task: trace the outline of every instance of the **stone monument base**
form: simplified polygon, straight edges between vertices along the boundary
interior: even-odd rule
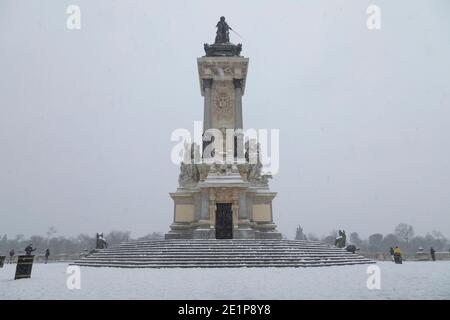
[[[170,231],[165,235],[165,239],[281,239],[282,235],[276,230],[277,225],[273,222],[272,201],[277,193],[269,191],[268,187],[262,183],[258,185],[244,181],[239,173],[231,169],[223,174],[217,171],[210,172],[205,180],[200,182],[193,186],[185,186],[170,194],[174,202],[174,220],[170,227]]]

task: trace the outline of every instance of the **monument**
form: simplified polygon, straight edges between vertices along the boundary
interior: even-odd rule
[[[243,101],[249,60],[241,55],[242,46],[230,42],[229,32],[231,28],[222,16],[217,25],[217,32],[214,44],[204,44],[205,55],[197,59],[201,92],[204,102],[203,136],[198,138],[197,143],[185,143],[177,190],[170,195],[174,202],[173,221],[164,240],[140,240],[123,242],[101,250],[95,250],[72,263],[79,266],[102,267],[149,268],[219,268],[264,267],[308,267],[375,263],[366,258],[349,251],[316,241],[282,239],[273,220],[272,202],[276,194],[269,189],[269,173],[263,173],[260,150],[265,150],[252,138],[247,138],[243,131]]]
[[[165,235],[165,239],[281,239],[281,235],[277,230],[273,218],[272,201],[277,194],[270,191],[268,183],[271,174],[263,174],[258,145],[253,141],[243,142],[243,107],[242,100],[244,95],[249,59],[241,56],[242,44],[231,44],[229,33],[232,29],[222,16],[217,24],[217,31],[214,44],[204,44],[205,55],[197,59],[201,94],[204,99],[203,136],[202,155],[200,155],[200,145],[186,145],[186,151],[180,169],[179,186],[176,192],[169,194],[174,202],[173,222],[170,227],[170,231]],[[233,132],[232,143],[227,143],[229,131]],[[223,141],[217,138],[217,132],[225,137]]]

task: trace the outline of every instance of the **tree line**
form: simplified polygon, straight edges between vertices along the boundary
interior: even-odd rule
[[[450,242],[441,232],[437,231],[428,232],[425,236],[415,235],[413,226],[403,223],[398,224],[392,232],[385,235],[378,233],[371,234],[367,239],[361,238],[358,232],[351,232],[347,233],[347,244],[352,244],[359,248],[361,252],[376,253],[387,253],[391,247],[399,246],[403,252],[412,253],[416,253],[421,247],[427,253],[432,246],[437,251],[450,251]],[[303,232],[302,226],[298,226],[296,232],[295,240],[310,240],[321,241],[333,245],[337,236],[337,231],[333,230],[327,236],[318,237],[311,233],[307,235]]]
[[[394,231],[385,235],[379,233],[375,233],[364,239],[356,232],[347,232],[347,244],[353,244],[360,249],[361,252],[376,253],[383,253],[388,252],[390,247],[399,246],[403,252],[414,253],[423,248],[426,252],[432,247],[437,251],[448,251],[450,248],[450,242],[440,231],[433,231],[423,236],[415,235],[414,228],[408,224],[402,223],[395,227]],[[10,250],[14,249],[17,255],[23,253],[26,246],[32,243],[33,247],[37,248],[36,254],[43,254],[48,247],[52,255],[65,254],[77,254],[95,249],[96,239],[95,235],[80,234],[75,237],[56,236],[57,232],[54,227],[50,227],[45,236],[39,235],[34,235],[30,237],[26,237],[20,234],[11,239],[5,234],[0,236],[0,255],[7,255]],[[135,240],[159,240],[164,239],[164,235],[159,232],[150,233],[142,237],[133,238],[130,231],[112,231],[105,235],[108,245],[114,245],[123,242]],[[318,237],[311,233],[305,234],[301,226],[297,227],[295,240],[304,240],[321,241],[333,245],[337,236],[337,231],[333,230],[326,236]]]
[[[43,254],[48,247],[52,255],[65,254],[69,255],[82,253],[94,249],[96,245],[96,236],[95,235],[80,234],[75,237],[56,236],[56,228],[50,227],[45,236],[38,235],[34,235],[30,237],[25,237],[24,235],[20,234],[11,239],[5,234],[0,236],[0,255],[8,255],[8,253],[11,249],[15,250],[16,254],[23,254],[25,247],[31,243],[37,249],[36,254]],[[164,238],[163,234],[158,232],[153,232],[142,237],[134,238],[131,237],[131,232],[127,231],[112,231],[105,235],[108,245],[114,245],[124,241],[139,240],[159,240]]]

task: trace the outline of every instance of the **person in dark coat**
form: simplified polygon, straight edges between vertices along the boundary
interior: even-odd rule
[[[392,247],[390,247],[389,251],[392,261],[394,261],[394,248]]]
[[[15,250],[13,249],[12,248],[9,252],[9,263],[12,264],[12,261],[15,254]]]
[[[432,260],[433,261],[437,260],[435,258],[435,250],[432,246],[430,249],[430,252]]]
[[[402,260],[401,251],[399,247],[397,245],[394,250],[394,262],[397,264],[402,264]]]
[[[32,252],[36,250],[36,248],[33,248],[33,246],[31,242],[25,249],[26,255],[30,256],[32,253]]]
[[[45,254],[45,264],[47,264],[49,256],[50,256],[50,251],[47,247]]]

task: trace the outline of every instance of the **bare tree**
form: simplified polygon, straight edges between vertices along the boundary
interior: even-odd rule
[[[296,230],[296,233],[295,240],[307,240],[306,236],[303,231],[302,227],[299,225]]]
[[[390,233],[385,236],[382,241],[382,250],[384,251],[388,251],[389,249],[399,245],[399,240],[395,234]]]
[[[432,236],[436,239],[441,241],[445,241],[447,240],[445,236],[441,232],[437,230],[433,230],[431,233]]]
[[[57,229],[53,226],[50,226],[47,231],[46,233],[47,237],[47,244],[46,244],[48,248],[48,245],[52,236],[57,233]]]
[[[379,233],[375,233],[375,234],[370,235],[368,239],[369,245],[369,250],[375,252],[379,252],[381,249],[381,244],[383,239],[383,235]]]
[[[308,239],[311,241],[320,241],[320,238],[314,234],[312,233],[308,233],[307,238]]]
[[[362,244],[362,240],[357,232],[351,232],[350,235],[350,239],[349,239],[351,244],[353,244],[358,247],[361,247]]]
[[[162,240],[164,239],[164,235],[162,233],[158,232],[155,232],[148,234],[142,237],[139,237],[137,240],[141,241],[146,240]]]
[[[409,241],[414,235],[414,230],[412,226],[405,223],[399,223],[395,229],[395,233],[400,239],[404,239],[406,242],[406,248],[408,251]]]
[[[107,242],[108,240],[108,245],[112,245],[121,243],[122,242],[126,242],[130,241],[131,237],[131,232],[129,231],[119,231],[115,230],[106,235]]]
[[[50,226],[48,229],[47,233],[46,231],[47,238],[51,238],[52,236],[53,235],[57,233],[57,229],[53,226]]]

